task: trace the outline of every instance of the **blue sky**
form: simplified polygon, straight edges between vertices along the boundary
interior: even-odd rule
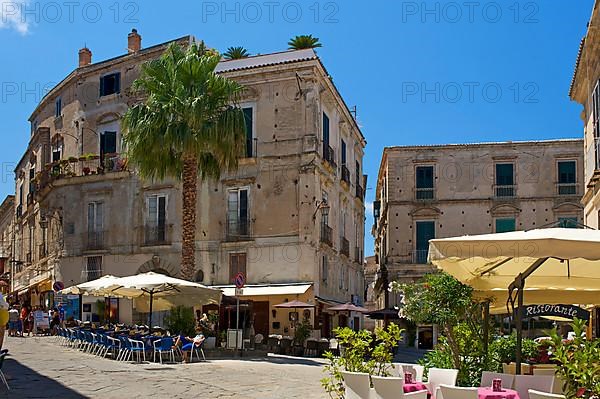
[[[399,145],[582,137],[581,107],[568,99],[568,91],[580,39],[584,35],[594,0],[482,1],[296,1],[143,1],[0,1],[0,39],[3,55],[0,65],[0,113],[2,128],[0,195],[6,195],[14,192],[13,169],[27,144],[29,133],[28,118],[46,88],[58,82],[76,66],[78,49],[86,45],[92,50],[96,61],[120,55],[126,51],[126,35],[134,27],[138,29],[146,47],[191,33],[219,50],[241,44],[254,54],[284,50],[291,35],[313,33],[324,45],[318,52],[348,105],[358,107],[358,118],[368,142],[364,167],[370,178],[367,193],[368,204],[373,200],[375,179],[383,146]],[[372,238],[367,234],[365,253],[372,254]],[[368,208],[367,232],[373,222]]]

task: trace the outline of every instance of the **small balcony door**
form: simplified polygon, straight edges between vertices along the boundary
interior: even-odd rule
[[[146,234],[146,243],[161,243],[166,241],[166,205],[167,199],[165,195],[155,195],[148,197],[147,210],[148,208]]]
[[[100,202],[91,202],[88,204],[87,227],[87,249],[102,249],[103,243],[103,230],[104,204]]]
[[[435,221],[417,221],[416,224],[416,240],[415,263],[422,264],[427,263],[429,244],[429,240],[435,238]]]
[[[227,213],[227,236],[247,236],[249,233],[249,225],[248,193],[248,189],[239,189],[229,190],[228,194]]]
[[[247,266],[247,258],[246,253],[229,253],[229,267],[230,265],[229,278],[230,282],[232,282],[237,273],[243,273],[248,281],[246,270]]]

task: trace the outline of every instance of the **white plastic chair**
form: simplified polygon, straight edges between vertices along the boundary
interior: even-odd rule
[[[439,393],[441,393],[441,398],[446,399],[478,399],[478,388],[460,387],[451,386],[443,384],[439,386]]]
[[[439,385],[456,386],[456,381],[458,373],[458,370],[454,369],[450,369],[430,368],[426,385],[429,391],[434,399],[437,397],[439,399],[444,397],[442,396],[437,396]]]
[[[401,366],[402,370],[397,369],[396,371],[399,372],[398,376],[403,378],[405,372],[409,372],[413,375],[413,379],[418,382],[422,382],[424,370],[424,366],[416,364],[402,363],[393,363],[395,367]]]
[[[515,375],[487,371],[483,371],[481,380],[480,387],[491,387],[494,379],[501,379],[502,383],[502,387],[510,389],[513,387]]]
[[[513,389],[518,392],[520,399],[529,399],[529,389],[544,392],[551,393],[553,389],[554,377],[552,376],[538,375],[516,375],[515,378],[514,387]]]
[[[530,389],[528,392],[529,395],[529,399],[565,399],[565,396],[563,395],[546,393],[544,392],[537,391]]]
[[[375,394],[375,399],[400,399],[404,398],[417,399],[427,399],[428,391],[425,390],[421,391],[406,393],[403,392],[404,381],[404,377],[384,377],[372,376]]]
[[[344,380],[345,392],[345,399],[370,399],[374,398],[374,394],[370,386],[370,381],[368,373],[346,372],[341,372]]]

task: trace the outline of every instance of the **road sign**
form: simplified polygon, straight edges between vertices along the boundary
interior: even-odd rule
[[[60,281],[56,281],[53,285],[53,288],[56,292],[60,291],[65,288],[64,283]]]
[[[243,288],[236,288],[235,291],[235,296],[237,296],[238,297],[243,295]]]
[[[237,289],[238,288],[243,288],[245,284],[246,279],[243,273],[240,272],[236,274],[236,275],[234,278],[234,283]]]

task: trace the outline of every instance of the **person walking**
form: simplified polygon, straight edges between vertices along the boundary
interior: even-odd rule
[[[12,305],[8,313],[9,313],[9,336],[17,336],[18,332],[19,320],[19,312],[16,308],[15,305]]]
[[[8,311],[10,307],[4,298],[1,292],[0,295],[0,349],[2,349],[7,324],[9,320],[9,315]]]

